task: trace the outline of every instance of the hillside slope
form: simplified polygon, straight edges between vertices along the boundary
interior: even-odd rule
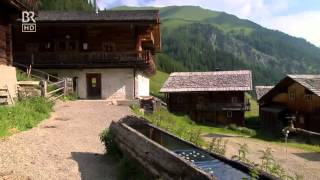
[[[303,73],[307,74],[314,73],[319,73],[320,63],[320,49],[309,43],[303,39],[293,37],[279,31],[270,30],[263,27],[250,21],[237,18],[237,17],[226,13],[208,10],[192,6],[172,6],[159,9],[162,22],[163,48],[163,52],[183,65],[190,71],[208,71],[217,69],[224,70],[249,69],[254,72],[254,84],[272,84],[280,79],[287,73]]]

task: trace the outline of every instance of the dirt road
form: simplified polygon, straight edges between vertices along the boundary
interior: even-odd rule
[[[117,175],[117,163],[109,157],[104,156],[104,148],[99,139],[99,133],[104,129],[109,126],[112,120],[117,120],[122,117],[132,113],[128,107],[116,106],[110,106],[101,101],[74,101],[72,102],[61,102],[55,105],[55,111],[50,119],[43,121],[39,126],[28,131],[22,132],[5,139],[0,139],[0,179],[55,179],[59,180],[80,179],[88,180],[95,179],[115,179]]]
[[[239,144],[247,143],[248,147],[250,153],[248,155],[248,159],[257,163],[262,163],[260,158],[262,155],[261,151],[266,150],[269,146],[272,150],[272,153],[275,159],[290,175],[295,176],[295,172],[296,173],[303,176],[305,180],[320,180],[320,152],[317,153],[313,152],[307,152],[299,149],[288,147],[286,152],[286,148],[282,145],[254,139],[250,138],[224,135],[217,135],[212,134],[208,135],[205,135],[205,139],[209,142],[212,137],[220,137],[225,140],[228,140],[226,156],[230,158],[234,155],[238,155]]]

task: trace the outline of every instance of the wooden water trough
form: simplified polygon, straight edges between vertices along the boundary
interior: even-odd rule
[[[250,167],[247,165],[240,162],[231,160],[219,155],[207,151],[177,137],[149,123],[144,119],[133,116],[127,116],[119,121],[111,123],[110,131],[114,136],[114,141],[122,152],[135,160],[148,172],[152,175],[154,180],[159,178],[171,180],[176,179],[181,179],[190,180],[194,179],[199,180],[220,179],[237,180],[245,178],[250,180]],[[259,179],[266,180],[273,180],[277,178],[264,172],[260,172]]]

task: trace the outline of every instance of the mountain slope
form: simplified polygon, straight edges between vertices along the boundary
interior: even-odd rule
[[[250,69],[254,71],[254,84],[272,84],[280,79],[287,73],[319,73],[320,63],[320,49],[309,43],[303,39],[293,37],[281,32],[267,29],[259,25],[247,20],[240,19],[235,16],[220,12],[206,10],[199,7],[187,6],[172,6],[159,9],[162,21],[163,49],[163,53],[180,62],[189,70],[194,71],[206,71],[218,69],[225,70],[244,69]]]

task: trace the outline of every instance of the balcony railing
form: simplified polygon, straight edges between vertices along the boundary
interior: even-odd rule
[[[28,65],[32,65],[35,67],[49,68],[60,67],[62,68],[67,67],[99,67],[122,66],[138,66],[147,65],[153,57],[150,51],[136,51],[134,52],[49,52],[33,53],[14,53],[14,61],[21,64]]]
[[[202,111],[220,110],[225,111],[249,111],[250,109],[250,103],[211,103],[207,104],[197,104],[196,107],[197,110]]]

